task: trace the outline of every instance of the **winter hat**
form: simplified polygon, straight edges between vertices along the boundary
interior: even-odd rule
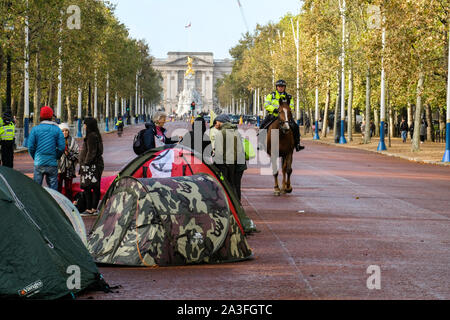
[[[61,123],[59,126],[60,129],[63,130],[68,130],[70,133],[70,129],[67,123]]]
[[[41,108],[40,113],[40,118],[43,120],[51,120],[53,116],[53,111],[50,107],[46,106],[45,106]]]
[[[228,115],[224,114],[222,114],[218,115],[215,119],[215,121],[216,121],[223,123],[230,122],[230,119]]]

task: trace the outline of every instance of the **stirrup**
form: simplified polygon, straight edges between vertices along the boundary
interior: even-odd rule
[[[300,145],[299,143],[297,146],[296,144],[296,151],[298,152],[304,149],[305,149],[305,147]]]

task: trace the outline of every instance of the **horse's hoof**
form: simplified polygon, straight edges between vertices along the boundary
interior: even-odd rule
[[[284,192],[289,194],[292,193],[293,189],[291,188],[283,190],[286,191]]]
[[[280,194],[280,191],[274,191],[274,195],[276,196],[280,196],[281,192]]]

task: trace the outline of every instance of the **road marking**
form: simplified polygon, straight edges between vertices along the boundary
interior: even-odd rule
[[[248,203],[253,209],[260,219],[261,219],[272,234],[277,240],[282,248],[290,264],[294,267],[298,274],[300,278],[306,285],[310,292],[317,298],[318,298],[318,296],[314,291],[307,279],[306,279],[301,271],[295,262],[292,256],[289,251],[286,247],[284,243],[272,229],[269,224],[265,221],[259,213],[259,212],[249,200],[247,196],[246,196],[244,192],[243,195]]]

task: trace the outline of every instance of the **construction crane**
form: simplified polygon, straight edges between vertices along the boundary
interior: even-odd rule
[[[237,0],[238,5],[240,9],[241,13],[245,26],[247,30],[248,33],[249,31],[248,25],[247,23],[244,12],[243,8],[240,2],[240,0]]]

